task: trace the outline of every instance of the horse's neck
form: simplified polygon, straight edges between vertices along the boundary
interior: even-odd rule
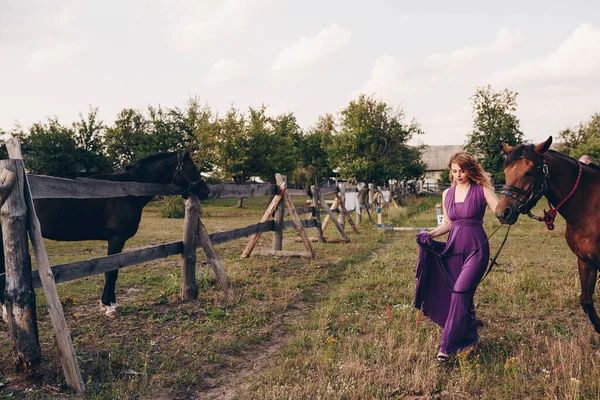
[[[546,157],[550,178],[548,189],[546,196],[553,207],[557,207],[571,192],[576,185],[579,172],[579,166],[577,162],[573,163],[570,159],[555,153],[553,153]],[[573,223],[580,220],[585,213],[588,204],[585,193],[590,193],[588,186],[594,183],[589,176],[582,176],[582,177],[573,193],[565,203],[561,205],[558,211],[568,223]]]

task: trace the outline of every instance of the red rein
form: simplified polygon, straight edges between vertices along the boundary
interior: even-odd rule
[[[548,230],[554,230],[554,222],[555,218],[558,213],[558,209],[573,195],[577,188],[579,184],[582,173],[582,164],[583,163],[579,162],[579,170],[577,179],[574,186],[570,192],[555,208],[550,208],[547,212],[544,208],[544,217],[537,217],[537,221],[544,221]]]

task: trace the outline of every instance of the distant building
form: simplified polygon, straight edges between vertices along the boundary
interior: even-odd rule
[[[452,155],[458,152],[464,151],[463,145],[430,145],[423,152],[421,159],[427,166],[424,181],[425,184],[436,184],[443,170],[448,169],[448,162],[451,156]]]

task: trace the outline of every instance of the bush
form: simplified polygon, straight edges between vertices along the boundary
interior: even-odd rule
[[[182,196],[170,196],[164,198],[160,203],[159,208],[161,217],[166,218],[184,218],[185,214],[185,206]]]

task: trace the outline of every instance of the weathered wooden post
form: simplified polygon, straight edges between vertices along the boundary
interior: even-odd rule
[[[197,226],[200,243],[214,272],[221,287],[225,294],[226,299],[231,302],[235,301],[236,298],[234,288],[225,272],[222,261],[214,248],[206,228],[200,219],[198,219],[198,226]]]
[[[367,206],[371,208],[375,200],[375,186],[373,183],[369,183],[368,186],[368,202]]]
[[[318,232],[318,239],[320,243],[324,243],[324,238],[322,226],[321,222],[319,206],[317,198],[318,197],[317,186],[312,184],[311,189],[312,196],[313,216],[315,219]]]
[[[181,260],[181,272],[180,295],[181,299],[185,301],[197,298],[198,292],[198,288],[196,280],[196,242],[198,227],[200,202],[197,196],[190,193],[185,202],[185,215],[183,229],[183,244],[184,248]]]
[[[56,288],[54,276],[50,267],[41,232],[41,227],[35,211],[33,200],[29,187],[23,164],[20,143],[17,138],[11,138],[5,143],[11,159],[16,159],[17,171],[22,171],[23,183],[22,188],[27,211],[26,220],[26,227],[33,247],[40,278],[47,302],[48,310],[56,338],[58,351],[67,386],[79,394],[85,392],[85,388],[70,335]]]
[[[273,247],[272,245],[274,251],[282,251],[283,239],[285,208],[285,201],[279,201],[275,210],[274,215],[274,222],[273,229],[274,227],[273,240]],[[281,182],[277,180],[277,183],[280,187],[284,182],[287,186],[287,178],[285,175],[281,175]]]
[[[338,195],[339,200],[338,201],[338,208],[337,206],[338,214],[338,222],[345,230],[345,214],[341,206],[341,204],[345,201],[345,197],[343,192],[338,192],[337,197]]]
[[[4,250],[6,284],[5,295],[5,301],[9,333],[13,346],[13,352],[16,369],[22,372],[30,373],[37,368],[41,360],[36,313],[36,299],[32,284],[31,261],[28,248],[27,227],[27,209],[24,194],[24,170],[21,162],[14,160],[0,160],[0,168],[11,173],[2,172],[8,180],[8,175],[13,174],[13,181],[12,188],[0,210],[0,223],[2,227],[2,234]]]
[[[363,202],[362,202],[364,187],[365,187],[364,183],[357,184],[357,188],[356,203],[357,201],[355,213],[356,211],[356,224],[359,225],[362,223],[362,206]]]

